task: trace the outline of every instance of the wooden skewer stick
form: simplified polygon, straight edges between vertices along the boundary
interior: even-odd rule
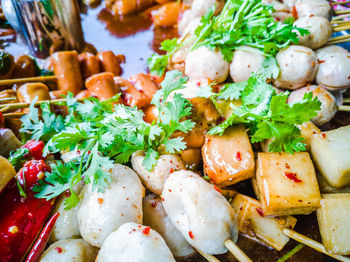
[[[350,112],[350,106],[344,106],[342,105],[338,107],[338,111]]]
[[[0,98],[0,102],[10,101],[14,101],[18,99],[15,97],[6,97],[4,98]]]
[[[0,105],[0,111],[5,111],[21,109],[25,108],[29,108],[29,107],[31,103],[11,103],[13,104],[8,104]],[[53,100],[47,100],[39,101],[34,104],[36,106],[40,106],[42,102],[47,102],[51,104],[55,104],[66,103],[66,99],[57,99]],[[83,99],[77,99],[78,103],[79,102],[83,101]],[[3,110],[3,108],[6,108],[6,110]]]
[[[236,245],[231,239],[227,239],[224,244],[236,259],[240,262],[252,262],[252,260]]]
[[[14,79],[10,79],[0,80],[0,86],[17,84],[22,83],[35,82],[39,82],[52,81],[57,80],[57,77],[55,76],[40,76],[36,77],[22,78]]]
[[[350,10],[335,10],[335,14],[337,15],[346,14],[350,14]]]
[[[197,249],[195,250],[206,259],[207,259],[208,262],[220,262],[215,256],[206,254],[201,251]]]
[[[329,41],[331,42],[334,41],[341,40],[345,39],[350,38],[350,35],[341,35],[343,36],[338,36],[330,39]]]
[[[345,98],[344,100],[343,98],[343,103],[350,103],[350,98]]]
[[[350,38],[346,38],[344,39],[339,40],[331,41],[333,40],[328,41],[326,45],[332,45],[342,43],[349,42],[350,40]]]
[[[344,20],[333,20],[329,23],[334,24],[349,24],[350,22],[350,21]]]
[[[340,20],[344,18],[350,17],[350,14],[346,14],[344,15],[334,16],[332,19],[332,21],[336,20]]]
[[[283,233],[289,237],[297,241],[314,249],[318,251],[336,259],[343,262],[350,262],[350,258],[340,255],[338,255],[327,252],[324,246],[316,241],[312,240],[312,239],[298,233],[292,230],[288,229],[283,229]]]
[[[331,2],[331,5],[343,5],[350,4],[350,1],[346,1],[342,2]]]
[[[336,32],[348,30],[350,29],[350,25],[344,25],[346,26],[342,25],[340,25],[336,27],[333,27],[333,31]]]
[[[2,115],[6,118],[4,119],[19,119],[24,115],[26,114],[22,112],[18,112],[16,113],[7,113]]]

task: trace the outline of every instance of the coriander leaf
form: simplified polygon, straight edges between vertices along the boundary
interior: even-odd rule
[[[241,94],[242,91],[246,88],[247,84],[247,82],[243,82],[245,81],[242,82],[226,84],[222,89],[221,88],[220,95],[218,95],[218,99],[229,100],[237,100],[240,98]]]
[[[76,206],[77,206],[77,205],[79,201],[79,196],[72,190],[70,190],[70,196],[64,200],[65,211],[66,210],[68,210]]]
[[[166,140],[162,143],[165,145],[166,151],[170,153],[171,154],[173,154],[177,152],[180,152],[186,149],[186,144],[183,140],[183,137],[176,137],[178,138],[174,138]]]
[[[155,165],[157,164],[157,160],[159,157],[159,153],[155,150],[151,148],[149,148],[145,153],[145,157],[142,163],[148,171],[152,170]]]
[[[29,149],[25,147],[21,147],[14,151],[11,151],[10,154],[8,161],[9,160],[12,165],[15,169],[17,171],[22,167],[26,160],[26,157],[29,153]]]
[[[260,71],[260,73],[268,79],[277,79],[280,73],[280,69],[278,64],[276,58],[272,56],[267,56],[262,62],[262,68]]]

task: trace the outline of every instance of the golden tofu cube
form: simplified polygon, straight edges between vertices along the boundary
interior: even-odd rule
[[[238,225],[240,232],[246,235],[250,238],[258,242],[261,242],[277,250],[282,250],[284,246],[288,243],[289,237],[284,234],[282,230],[286,228],[293,229],[297,221],[294,217],[290,216],[274,217],[270,217],[264,216],[263,212],[260,205],[259,201],[244,195],[239,194],[233,199],[232,205],[238,215]]]
[[[261,204],[265,215],[277,216],[303,214],[309,214],[319,207],[321,198],[314,167],[311,159],[309,153],[305,152],[299,152],[294,154],[282,153],[259,153],[257,163],[257,180]]]
[[[205,143],[202,149],[202,153],[205,173],[209,176],[214,183],[221,186],[227,186],[252,177],[254,176],[254,168],[255,166],[253,150],[246,131],[243,125],[236,125],[227,129],[222,136],[216,135],[206,135],[205,139]]]
[[[339,188],[350,184],[350,126],[346,126],[331,131],[323,132],[320,134],[313,135],[311,141],[311,153],[316,166],[323,176],[324,176],[331,186]]]
[[[310,151],[311,143],[311,138],[314,134],[318,134],[321,133],[320,129],[311,122],[306,122],[301,125],[298,126],[300,130],[300,136],[304,138],[305,139],[304,142],[306,146],[306,151]],[[262,151],[265,152],[269,152],[269,146],[272,141],[272,139],[268,139],[266,140],[265,140],[260,143]]]
[[[329,252],[338,254],[343,255],[350,255],[350,193],[343,193],[339,194],[327,194],[322,196],[321,207],[317,211],[317,215],[319,226],[320,231],[322,238],[323,243],[325,247]]]

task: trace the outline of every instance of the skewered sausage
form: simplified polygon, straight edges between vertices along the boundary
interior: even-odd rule
[[[71,92],[76,95],[83,87],[83,81],[79,64],[78,55],[76,51],[64,51],[60,52],[57,52],[52,55],[52,59],[54,70],[54,72],[58,79],[58,89],[68,92]]]
[[[138,174],[146,188],[157,195],[161,194],[164,187],[164,183],[168,177],[172,172],[180,170],[185,169],[185,167],[180,157],[175,155],[161,155],[158,160],[156,165],[152,171],[148,171],[142,164],[144,160],[145,156],[142,155],[143,151],[139,151],[134,153],[131,159],[131,163],[134,170]]]
[[[153,22],[155,26],[167,27],[171,27],[175,25],[176,25],[180,11],[180,2],[176,1],[177,2],[173,2],[167,3],[163,5],[158,9],[151,12]]]
[[[350,74],[349,70],[350,66],[350,55],[346,53],[330,53],[323,56],[322,63],[319,64],[319,68],[316,76],[316,80],[317,84],[322,85],[331,90],[346,88],[350,87]]]
[[[154,4],[154,0],[109,0],[107,1],[106,2],[106,7],[110,9],[111,9],[114,14],[125,15],[133,13],[138,12]]]
[[[332,94],[322,87],[320,86],[313,85],[311,86],[305,87],[294,91],[289,95],[288,99],[288,103],[292,105],[292,104],[297,103],[302,101],[305,93],[312,92],[314,96],[318,98],[321,103],[321,109],[318,113],[318,115],[311,120],[315,125],[319,126],[324,124],[330,121],[334,117],[336,113],[338,108],[335,100]]]
[[[264,56],[262,55],[260,51],[254,48],[247,47],[243,47],[245,48],[241,50],[236,50],[234,53],[233,59],[230,65],[230,75],[234,82],[239,82],[248,80],[252,72],[257,73],[262,67],[262,61],[264,60]]]
[[[119,261],[148,262],[175,262],[175,260],[164,240],[157,232],[148,227],[142,226],[142,225],[130,222],[119,227],[119,229],[109,235],[99,252],[97,262],[112,262],[116,260],[117,257]]]
[[[39,102],[40,101],[45,100],[50,100],[49,90],[47,86],[45,84],[41,83],[37,82],[39,83],[27,83],[21,86],[17,91],[17,95],[19,102],[28,103],[30,103],[33,99],[37,97]]]
[[[125,62],[125,57],[121,55],[116,56],[112,51],[101,51],[103,52],[99,52],[97,55],[101,63],[101,67],[103,72],[109,72],[117,76],[121,75],[122,71],[122,69],[120,65],[121,63]]]
[[[340,53],[349,54],[349,52],[348,50],[341,47],[339,46],[331,45],[319,49],[315,52],[318,63],[323,63],[324,61],[324,56],[330,53]]]
[[[276,87],[288,89],[296,89],[300,87],[304,86],[308,83],[313,81],[315,77],[317,69],[317,65],[315,55],[313,51],[306,47],[293,45],[282,50],[277,54],[276,58],[281,70],[280,75],[274,82],[274,84]]]
[[[152,100],[153,97],[158,90],[158,89],[156,85],[151,79],[150,77],[142,73],[135,75],[129,77],[128,80],[137,90],[141,92],[151,100]]]
[[[73,262],[71,261],[78,262],[94,262],[98,251],[97,248],[90,245],[82,239],[68,239],[66,240],[62,240],[55,243],[50,246],[43,254],[40,259],[40,262]]]
[[[161,198],[153,194],[150,194],[144,198],[143,202],[144,220],[144,224],[150,227],[158,232],[164,239],[175,257],[183,257],[188,256],[194,253],[194,251],[182,235],[173,225],[165,211],[162,204]]]
[[[9,101],[3,100],[5,101],[0,101],[0,104],[15,103],[17,102],[17,95],[15,91],[11,89],[7,89],[0,92],[0,100],[6,98],[13,98],[13,100]]]
[[[208,79],[213,82],[221,83],[225,81],[228,75],[229,67],[229,63],[224,60],[220,52],[209,50],[206,46],[202,46],[190,52],[187,56],[185,63],[185,74],[192,80],[197,80]]]
[[[144,195],[144,189],[136,173],[131,169],[125,166],[116,163],[110,172],[111,178],[112,180],[104,192],[93,191],[91,183],[85,186],[81,194],[81,199],[77,210],[80,233],[85,241],[94,246],[101,247],[108,235],[118,228],[121,225],[127,222],[133,222],[142,223],[142,199]]]
[[[14,57],[10,54],[3,50],[0,50],[0,60],[1,64],[0,69],[0,80],[7,79],[11,78],[12,75],[14,70]]]
[[[318,48],[326,44],[328,40],[332,34],[332,26],[330,22],[326,19],[322,17],[313,16],[309,17],[302,17],[294,22],[294,26],[308,30],[310,34],[303,36],[299,35],[299,44],[314,49]]]
[[[88,78],[85,83],[86,87],[90,93],[94,96],[96,96],[99,100],[103,101],[111,98],[115,96],[119,91],[119,87],[115,84],[114,80],[114,76],[112,73],[104,72],[106,73],[102,73],[96,74]]]
[[[163,205],[165,210],[174,226],[179,230],[188,242],[194,247],[208,254],[218,254],[225,253],[227,250],[223,243],[228,239],[237,240],[237,230],[236,215],[233,209],[225,198],[211,185],[194,172],[182,170],[172,173],[166,181],[162,195]]]
[[[80,63],[81,71],[84,80],[95,74],[97,74],[101,72],[100,60],[94,55],[88,52],[83,52],[85,53],[79,54],[78,58]]]
[[[142,108],[148,105],[150,105],[149,104],[151,100],[144,94],[138,90],[128,81],[120,77],[114,77],[115,82],[122,92],[122,97],[127,105],[131,107],[137,106],[138,108]]]
[[[296,12],[297,10],[297,15],[299,18],[302,17],[307,17],[314,16],[323,17],[329,20],[331,17],[332,8],[328,1],[324,0],[298,0],[295,4]]]
[[[27,55],[22,55],[17,58],[16,59],[14,67],[13,78],[19,78],[34,77],[36,74],[36,67],[35,63],[33,59]]]

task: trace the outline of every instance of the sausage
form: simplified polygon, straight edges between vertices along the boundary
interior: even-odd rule
[[[307,17],[314,16],[323,17],[329,20],[331,18],[332,12],[332,8],[328,1],[324,0],[299,0],[295,3],[295,7],[298,17]]]
[[[229,63],[225,61],[219,51],[213,51],[204,46],[202,46],[190,52],[187,56],[185,62],[185,73],[189,78],[191,80],[196,80],[209,79],[209,81],[214,82],[221,83],[225,81],[228,75],[229,71]]]
[[[116,257],[119,261],[146,262],[175,262],[175,260],[164,240],[158,233],[149,227],[142,226],[142,225],[130,222],[123,225],[116,231],[109,235],[98,254],[97,262],[112,262],[116,261]]]
[[[83,81],[78,58],[78,55],[76,51],[64,51],[60,52],[57,52],[52,55],[52,60],[54,68],[54,72],[58,79],[57,84],[58,82],[58,89],[68,92],[72,92],[75,96],[83,87]]]
[[[174,227],[169,217],[166,213],[163,207],[161,198],[153,194],[150,194],[144,198],[143,202],[144,220],[144,224],[150,227],[158,232],[162,236],[172,252],[175,257],[185,257],[191,255],[195,252],[187,242],[180,232]]]
[[[42,83],[37,82],[35,83],[27,83],[21,86],[17,91],[17,95],[19,102],[28,103],[30,103],[33,99],[37,97],[39,102],[40,101],[45,100],[50,100],[49,90],[47,86],[46,85]]]
[[[154,4],[156,2],[153,0],[116,0],[118,1],[112,0],[108,0],[106,3],[106,7],[110,9],[111,9],[114,14],[125,15],[138,12]]]
[[[326,44],[328,40],[331,36],[333,32],[331,23],[327,19],[322,17],[313,16],[311,17],[302,17],[295,21],[294,24],[295,27],[306,29],[311,33],[304,36],[298,35],[299,40],[299,44],[314,49],[318,48]]]
[[[148,123],[152,123],[152,122],[157,120],[159,116],[159,111],[157,107],[153,105],[148,105],[143,109],[144,113],[144,118],[143,116],[144,121]]]
[[[60,99],[64,98],[68,95],[67,94],[65,91],[61,90],[53,90],[55,91],[50,91],[49,94],[51,100]]]
[[[163,206],[172,223],[181,233],[190,245],[203,252],[209,254],[219,254],[226,253],[227,249],[223,243],[228,239],[232,239],[235,243],[238,233],[236,215],[229,203],[214,187],[194,172],[182,170],[172,173],[166,181],[162,194]]]
[[[88,98],[92,96],[94,96],[87,90],[83,90],[79,92],[75,97],[78,99],[83,99]]]
[[[300,89],[294,91],[289,95],[288,100],[288,104],[294,104],[302,101],[305,93],[312,92],[314,97],[317,97],[321,103],[321,109],[318,113],[318,115],[311,120],[315,125],[319,126],[324,124],[330,121],[335,115],[338,109],[335,99],[331,93],[324,88],[320,86],[312,85],[313,86],[304,87]]]
[[[155,167],[150,171],[147,170],[142,163],[144,162],[145,156],[143,156],[142,151],[138,151],[133,154],[131,160],[132,167],[139,176],[146,188],[157,195],[161,194],[166,180],[171,173],[175,171],[185,169],[185,166],[180,157],[176,155],[172,155],[168,154],[160,156]]]
[[[192,170],[196,170],[200,165],[202,162],[202,154],[200,149],[196,149],[190,148],[183,151],[182,150],[181,157],[186,167],[186,169]]]
[[[78,55],[81,71],[83,79],[86,79],[95,74],[97,74],[101,72],[100,60],[94,55],[88,52],[84,52],[84,53]]]
[[[7,79],[11,78],[14,70],[14,64],[15,66],[14,58],[12,55],[7,52],[3,50],[0,50],[0,65],[1,63],[0,70],[0,80]]]
[[[142,108],[148,105],[150,105],[149,104],[151,100],[144,94],[138,90],[128,81],[120,77],[114,77],[115,82],[122,92],[122,97],[126,104],[131,107],[137,106],[138,108]]]
[[[103,243],[108,236],[110,234],[123,224],[129,222],[142,223],[143,214],[142,213],[142,199],[144,195],[144,189],[140,180],[136,173],[128,167],[119,164],[115,164],[110,173],[112,181],[109,183],[109,187],[103,192],[93,191],[91,183],[85,186],[80,196],[80,201],[77,213],[80,233],[84,240],[90,244],[97,247],[101,247]]]
[[[13,78],[19,78],[34,77],[36,74],[36,67],[35,63],[33,59],[27,55],[22,55],[17,58],[16,59],[14,67]]]
[[[243,50],[236,50],[234,53],[233,59],[230,65],[230,75],[234,82],[247,81],[252,73],[256,73],[261,70],[262,66],[262,62],[265,58],[258,49],[253,48],[245,46]]]
[[[78,262],[94,262],[97,254],[98,253],[98,249],[90,245],[85,241],[81,239],[68,239],[66,240],[62,240],[50,245],[48,249],[44,252],[40,259],[40,262],[73,262],[71,261]]]
[[[316,83],[325,87],[330,90],[333,90],[345,88],[350,88],[350,70],[349,72],[350,64],[350,55],[346,53],[330,53],[323,56],[322,62],[319,64],[319,68],[316,77]]]
[[[96,74],[90,77],[86,80],[85,85],[88,90],[92,95],[92,96],[96,96],[99,100],[103,101],[109,99],[113,97],[120,91],[117,85],[115,84],[114,79],[114,75],[111,73],[105,72],[107,73],[102,73]]]
[[[138,90],[141,92],[151,100],[149,101],[151,101],[153,97],[158,90],[158,88],[157,86],[152,80],[149,76],[142,73],[135,75],[129,77],[128,81]]]
[[[151,12],[153,22],[155,26],[166,27],[172,27],[176,25],[180,11],[180,2],[176,1],[177,2],[173,2],[167,3],[163,5],[158,9]]]
[[[329,54],[330,53],[344,53],[349,55],[349,51],[341,46],[331,45],[319,49],[315,51],[316,57],[317,59],[319,64],[324,62],[324,56]]]
[[[122,68],[121,68],[120,64],[125,62],[125,57],[121,55],[116,56],[112,51],[101,51],[103,52],[99,52],[97,55],[101,63],[101,68],[103,72],[109,72],[115,75],[116,76],[120,76],[122,72]]]
[[[300,46],[292,45],[282,50],[277,54],[276,59],[279,65],[281,71],[279,77],[274,81],[274,85],[279,88],[288,89],[296,89],[314,81],[317,70],[317,64],[316,58],[314,52],[310,49],[306,47]]]

